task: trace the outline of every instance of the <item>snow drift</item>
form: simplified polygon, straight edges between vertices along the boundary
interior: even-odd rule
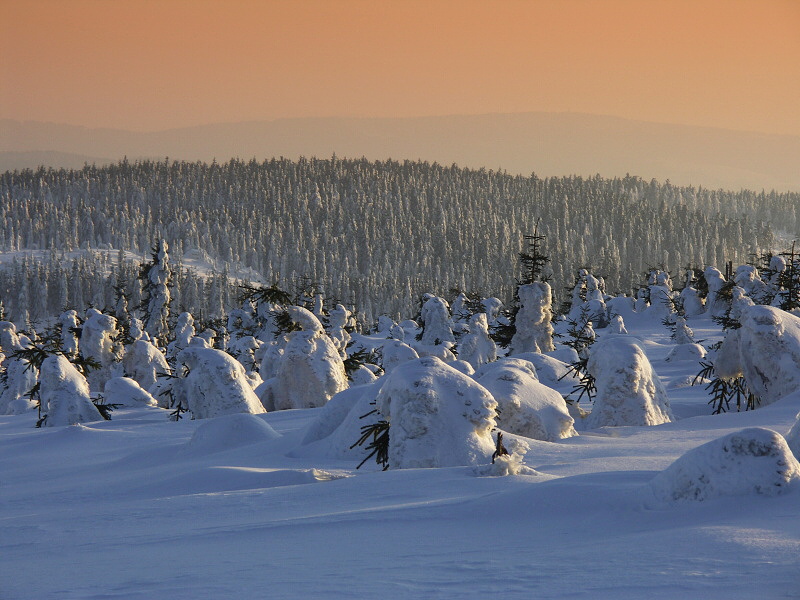
[[[666,502],[693,500],[701,501],[721,496],[734,496],[750,494],[775,495],[786,492],[792,484],[800,480],[800,464],[792,454],[784,438],[779,434],[769,429],[754,427],[730,434],[702,445],[686,453],[651,481],[650,486],[656,498]]]

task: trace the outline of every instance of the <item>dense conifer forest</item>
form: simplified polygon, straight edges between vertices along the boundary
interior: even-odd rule
[[[228,265],[251,267],[266,282],[290,289],[300,277],[315,282],[326,295],[361,310],[366,317],[413,315],[422,292],[448,296],[453,288],[511,300],[518,275],[517,256],[524,246],[523,235],[533,231],[537,221],[551,261],[553,289],[559,301],[580,267],[604,277],[607,291],[629,293],[642,284],[648,267],[662,266],[677,275],[684,267],[746,262],[762,252],[783,250],[781,239],[797,236],[800,194],[687,188],[629,176],[622,178],[513,176],[503,172],[417,162],[348,160],[336,158],[229,162],[225,163],[133,162],[74,170],[29,170],[0,173],[0,250],[6,252],[36,249],[52,251],[35,259],[22,256],[0,272],[0,296],[12,317],[17,304],[28,307],[34,319],[86,304],[112,306],[113,285],[125,285],[135,299],[137,266],[108,252],[64,261],[63,252],[78,249],[114,249],[146,255],[157,240],[166,239],[179,272],[174,297],[180,308],[209,316],[220,315],[236,295],[226,283]],[[181,258],[194,249],[214,258],[218,276],[206,281],[180,269]]]

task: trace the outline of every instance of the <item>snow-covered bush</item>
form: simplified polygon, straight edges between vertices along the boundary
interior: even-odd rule
[[[721,347],[714,358],[714,370],[721,378],[733,378],[743,375],[750,390],[765,404],[771,403],[800,388],[800,318],[775,307],[756,305],[743,308],[741,315],[741,328],[728,331]]]
[[[706,306],[707,310],[712,317],[725,317],[730,308],[730,303],[723,293],[723,288],[725,287],[726,281],[724,277],[720,271],[714,267],[707,267],[704,271],[704,276],[708,286],[708,293],[706,301]]]
[[[164,356],[159,349],[145,339],[139,339],[127,347],[127,351],[123,359],[124,374],[134,380],[144,389],[149,390],[156,384],[159,375],[171,375],[171,370]]]
[[[696,362],[701,360],[705,357],[707,352],[702,345],[694,343],[689,344],[683,343],[685,344],[679,344],[673,347],[664,360],[667,362],[694,361]]]
[[[673,418],[667,393],[640,346],[631,335],[607,335],[592,346],[587,365],[589,373],[594,377],[597,390],[593,410],[586,420],[586,425],[590,428],[609,426],[649,426],[670,422]]]
[[[432,296],[422,306],[420,314],[423,325],[423,332],[420,341],[422,345],[430,346],[456,342],[450,324],[450,317],[448,304],[443,298]]]
[[[391,425],[389,440],[389,465],[393,468],[420,468],[471,465],[488,462],[494,450],[494,442],[490,433],[495,426],[497,403],[488,391],[469,377],[433,357],[425,357],[399,365],[387,376],[376,398],[378,411]]]
[[[48,357],[43,361],[40,372],[40,387],[39,391],[42,417],[41,425],[49,427],[104,420],[102,416],[90,399],[88,381],[63,355],[54,355]]]
[[[679,345],[684,344],[694,344],[695,342],[693,338],[694,334],[687,324],[685,318],[681,316],[677,316],[675,321],[674,332],[672,337],[675,343]]]
[[[800,459],[800,413],[797,414],[795,422],[786,435],[785,438],[790,449],[796,458]]]
[[[792,454],[784,438],[772,430],[761,428],[748,428],[709,442],[686,453],[651,481],[650,486],[656,498],[664,502],[685,501],[702,501],[721,496],[731,496],[758,494],[771,496],[783,493],[800,480],[800,464]]]
[[[61,314],[58,321],[61,328],[61,347],[63,352],[70,357],[78,357],[79,347],[78,337],[76,332],[80,325],[76,310],[68,310]]]
[[[411,360],[415,359],[419,357],[418,353],[410,346],[401,341],[394,339],[389,339],[382,345],[382,366],[386,374],[391,372],[398,365]]]
[[[551,442],[577,435],[573,427],[574,419],[569,415],[566,403],[561,395],[555,390],[544,385],[537,380],[535,367],[527,361],[510,358],[505,358],[493,363],[484,365],[476,375],[475,379],[490,392],[498,403],[498,427],[504,431],[530,438]]]
[[[496,345],[489,335],[487,317],[486,313],[477,313],[469,319],[469,333],[463,337],[459,346],[459,358],[471,364],[474,369],[478,369],[482,365],[496,360],[497,356],[497,350]]]
[[[335,308],[331,310],[328,319],[328,325],[327,332],[332,341],[343,359],[347,358],[346,349],[351,337],[349,333],[345,329],[351,314],[342,304],[337,304]]]
[[[191,339],[195,335],[194,318],[189,312],[183,312],[178,317],[175,329],[175,339],[168,345],[166,354],[171,360],[175,358],[180,351],[188,347]]]
[[[242,365],[232,357],[223,351],[205,347],[191,345],[179,353],[177,360],[180,365],[184,365],[189,370],[179,381],[186,400],[187,408],[191,411],[194,418],[199,419],[211,418],[227,414],[244,413],[256,414],[266,412],[250,385]]]
[[[548,352],[554,350],[552,338],[553,330],[551,323],[551,313],[552,295],[550,285],[543,282],[535,282],[519,286],[518,291],[520,306],[515,319],[516,331],[511,341],[511,354],[522,352]]]
[[[20,357],[13,357],[13,353],[25,347],[17,334],[16,327],[12,322],[2,321],[0,325],[0,347],[6,355],[0,366],[4,372],[4,376],[0,381],[0,414],[21,414],[36,406],[35,402],[26,397],[27,393],[37,384],[38,370],[26,360]]]
[[[312,408],[322,406],[334,395],[348,387],[347,378],[343,362],[336,347],[324,330],[321,323],[313,313],[301,307],[288,307],[291,319],[302,329],[288,334],[286,346],[280,359],[275,377],[265,382],[260,391],[262,401],[268,410],[279,410],[297,408]]]
[[[103,396],[105,404],[116,404],[129,407],[150,406],[156,406],[158,401],[147,391],[143,389],[135,380],[127,377],[116,377],[108,380],[105,385]]]
[[[622,316],[617,314],[611,320],[609,324],[609,333],[622,335],[628,333]]]
[[[83,358],[88,361],[93,361],[98,364],[99,368],[91,370],[87,376],[91,389],[100,392],[108,379],[120,374],[119,363],[123,348],[116,341],[118,334],[115,317],[101,313],[95,309],[91,308],[86,311],[86,318],[83,324],[80,342],[80,351]]]

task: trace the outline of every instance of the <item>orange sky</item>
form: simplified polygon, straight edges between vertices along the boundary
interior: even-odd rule
[[[800,135],[800,1],[609,0],[507,1],[363,1],[51,0],[0,0],[0,117],[146,130],[199,124],[303,116],[407,116],[534,111],[572,111],[615,115],[638,119]]]

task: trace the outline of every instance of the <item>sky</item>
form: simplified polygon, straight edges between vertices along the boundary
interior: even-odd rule
[[[800,135],[800,4],[797,0],[709,1],[608,0],[508,1],[435,0],[225,1],[193,0],[0,0],[0,118],[42,121],[146,131],[213,123],[300,117],[345,116],[390,117],[547,111],[605,114],[641,120]]]

